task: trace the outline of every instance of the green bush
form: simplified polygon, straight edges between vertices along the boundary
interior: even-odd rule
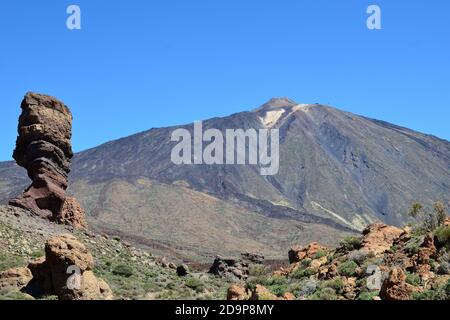
[[[420,276],[417,275],[409,272],[406,272],[406,282],[411,285],[416,286],[420,286],[421,284],[421,280]]]
[[[311,259],[307,258],[306,258],[302,260],[301,263],[302,267],[306,268],[309,267],[312,261]]]
[[[12,291],[14,292],[10,292],[4,295],[0,294],[0,300],[32,300],[34,299],[30,296],[18,291]]]
[[[289,290],[292,293],[298,298],[302,297],[303,298],[310,296],[315,293],[318,287],[318,281],[314,280],[306,279],[307,280],[297,282],[297,281],[293,284],[290,285]]]
[[[25,259],[21,257],[17,256],[7,253],[0,252],[0,271],[3,271],[8,269],[22,266],[26,264]]]
[[[287,285],[273,285],[275,286],[270,286],[269,285],[268,290],[274,294],[279,297],[283,296],[285,293],[289,291]]]
[[[446,252],[438,259],[439,263],[439,267],[437,268],[437,272],[442,275],[450,275],[450,252]]]
[[[360,249],[362,245],[361,239],[357,237],[353,236],[349,236],[342,240],[340,244],[343,249],[347,251],[351,251]]]
[[[187,287],[199,293],[199,292],[203,292],[205,288],[204,284],[201,280],[197,278],[192,277],[188,279],[187,279],[185,283]]]
[[[327,288],[331,288],[336,291],[335,292],[339,294],[342,293],[344,287],[344,283],[342,279],[338,277],[332,280],[330,280],[324,283],[324,287]]]
[[[356,300],[373,300],[373,298],[379,295],[379,292],[377,291],[370,292],[368,291],[364,291],[360,293]]]
[[[39,258],[44,256],[45,254],[46,253],[42,250],[35,250],[37,251],[33,251],[30,256],[32,257],[30,258]]]
[[[263,285],[268,286],[284,285],[287,284],[288,281],[286,277],[282,276],[274,276],[267,278],[263,284]]]
[[[418,293],[413,294],[413,299],[416,300],[450,300],[450,280],[448,280],[448,282],[443,287]]]
[[[446,209],[444,202],[439,201],[433,205],[433,209],[429,208],[425,208],[422,204],[418,203],[414,203],[409,211],[409,215],[418,221],[421,221],[415,227],[415,231],[424,234],[431,232],[436,229],[443,224],[444,220],[447,218]]]
[[[328,301],[333,300],[337,300],[337,296],[335,290],[331,288],[325,288],[321,290],[319,290],[310,297],[311,300],[324,300]]]
[[[446,226],[442,226],[435,230],[435,235],[437,242],[438,246],[443,247],[450,248],[450,227]]]
[[[416,236],[412,238],[405,244],[405,250],[408,254],[412,255],[416,254],[420,251],[420,247],[424,240],[424,236]]]
[[[297,279],[302,279],[306,277],[310,277],[310,276],[315,274],[314,270],[308,268],[306,269],[297,268],[291,275],[292,278]]]
[[[327,252],[323,250],[318,250],[316,254],[314,255],[314,259],[319,259],[327,255]]]
[[[129,266],[125,264],[120,264],[113,268],[112,272],[115,276],[116,275],[124,277],[131,277],[133,274],[133,269]]]
[[[263,285],[266,286],[268,290],[279,297],[283,295],[287,292],[289,291],[288,288],[288,280],[286,277],[280,276],[274,276],[268,278],[264,281]]]
[[[358,267],[358,265],[353,261],[347,261],[343,263],[338,267],[338,272],[340,275],[350,277],[355,275],[356,274],[356,270]]]
[[[450,300],[450,281],[449,279],[446,285],[445,285],[443,289],[445,294],[446,294],[447,300]]]

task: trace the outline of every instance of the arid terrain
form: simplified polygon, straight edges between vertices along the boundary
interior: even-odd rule
[[[84,207],[90,227],[96,230],[121,237],[140,246],[146,247],[176,258],[207,262],[217,254],[236,255],[243,251],[257,252],[279,260],[291,245],[318,241],[328,246],[335,246],[348,235],[360,233],[368,223],[381,222],[400,227],[412,220],[406,213],[414,201],[430,204],[439,200],[449,205],[450,175],[450,142],[380,121],[369,119],[322,105],[303,105],[284,98],[273,99],[259,108],[222,118],[215,118],[202,122],[205,128],[278,128],[280,132],[280,172],[274,176],[261,176],[258,166],[196,165],[174,165],[169,157],[174,143],[170,141],[171,132],[179,127],[153,129],[76,154],[69,179],[69,191]],[[0,163],[0,201],[5,203],[19,194],[29,183],[25,171],[12,162]],[[192,125],[181,126],[192,131]]]
[[[448,215],[450,175],[450,142],[375,120],[368,119],[325,106],[298,104],[288,99],[274,99],[253,111],[205,121],[205,127],[223,130],[230,128],[278,128],[280,133],[280,171],[272,176],[260,175],[259,165],[175,165],[170,158],[173,142],[169,139],[174,128],[154,129],[76,154],[72,165],[72,115],[65,103],[46,95],[27,93],[21,105],[17,141],[13,156],[16,162],[0,163],[0,198],[5,204],[0,206],[0,299],[112,300],[117,299],[155,300],[162,299],[296,300],[450,300],[450,219]]]

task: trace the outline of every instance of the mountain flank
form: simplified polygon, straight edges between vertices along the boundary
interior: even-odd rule
[[[276,259],[293,244],[306,244],[316,240],[328,246],[334,246],[347,235],[358,233],[371,223],[381,222],[400,227],[413,219],[406,214],[412,203],[418,201],[428,204],[441,199],[445,204],[450,204],[450,142],[384,122],[356,115],[327,106],[315,104],[299,104],[286,98],[271,100],[258,108],[224,117],[203,121],[203,129],[214,128],[223,132],[227,129],[280,129],[280,166],[278,175],[261,177],[258,165],[176,165],[171,162],[170,155],[175,143],[170,141],[171,132],[179,127],[193,131],[193,124],[166,128],[157,128],[108,143],[74,155],[69,190],[86,210],[88,223],[93,229],[111,234],[117,234],[144,247],[150,247],[183,259],[209,261],[217,254],[234,255],[244,251],[257,252]],[[11,162],[0,163],[0,200],[5,202],[20,193],[28,183],[24,171]]]

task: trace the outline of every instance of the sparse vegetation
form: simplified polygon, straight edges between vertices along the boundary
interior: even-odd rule
[[[307,268],[305,269],[301,268],[297,268],[291,275],[292,278],[298,279],[302,279],[308,277],[309,277],[315,273],[312,269]]]
[[[442,225],[447,216],[445,206],[443,202],[438,201],[434,204],[432,209],[426,208],[420,203],[414,203],[409,211],[409,215],[413,218],[421,222],[414,226],[417,232],[422,234],[432,232],[436,229]]]
[[[424,240],[424,236],[414,236],[406,243],[405,248],[405,252],[406,252],[411,255],[417,254],[420,250],[420,246],[423,242]]]
[[[319,250],[314,256],[314,259],[319,259],[327,255],[327,252],[323,250]]]
[[[358,265],[353,261],[344,261],[338,268],[338,272],[340,275],[350,277],[355,276]]]
[[[113,268],[112,272],[114,275],[118,275],[120,276],[129,278],[130,277],[133,275],[133,271],[131,267],[128,265],[123,264],[119,264]]]
[[[437,242],[438,246],[443,247],[447,247],[445,248],[450,249],[450,226],[440,226],[440,227],[436,229],[434,233],[437,240]]]
[[[334,279],[326,282],[325,282],[324,286],[327,287],[331,288],[335,290],[335,293],[340,294],[342,293],[344,287],[344,283],[342,279],[343,278],[338,277]]]
[[[347,251],[359,250],[361,247],[362,243],[360,238],[353,236],[349,236],[342,240],[340,244],[343,249]]]
[[[450,280],[448,280],[448,281],[443,287],[427,290],[413,294],[413,299],[416,300],[450,300]]]
[[[450,254],[449,252],[445,252],[438,260],[439,262],[438,273],[442,275],[450,275]]]
[[[310,265],[312,261],[311,259],[307,258],[306,258],[302,260],[301,263],[302,267],[304,268],[308,268]]]
[[[419,275],[408,272],[406,272],[406,282],[414,286],[420,286],[421,284],[421,280]]]
[[[262,264],[251,264],[249,267],[249,276],[252,277],[256,277],[264,275],[268,273],[268,270],[266,266]]]
[[[6,270],[10,268],[14,268],[16,267],[23,266],[25,262],[25,260],[23,257],[7,253],[8,252],[0,252],[0,271],[2,270]]]
[[[364,291],[360,293],[360,294],[357,298],[357,300],[371,300],[375,299],[373,298],[379,295],[379,292],[377,291],[368,292],[370,291]]]
[[[205,286],[203,282],[199,279],[194,277],[190,277],[185,281],[186,286],[195,291],[198,293],[200,293],[204,291],[205,290]]]
[[[327,287],[326,288],[320,289],[315,292],[309,299],[312,300],[326,300],[324,301],[336,300],[338,299],[337,295],[334,289]]]

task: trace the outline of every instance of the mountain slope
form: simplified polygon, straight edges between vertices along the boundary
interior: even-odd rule
[[[154,129],[112,142],[75,155],[71,178],[71,191],[87,209],[91,226],[111,232],[122,232],[147,246],[151,242],[165,250],[171,249],[198,257],[210,256],[219,253],[231,254],[246,249],[260,251],[270,255],[282,252],[292,243],[322,240],[331,244],[346,233],[361,229],[370,222],[379,221],[399,226],[407,220],[405,213],[413,201],[429,202],[440,199],[450,203],[450,142],[383,122],[366,118],[321,105],[301,105],[284,98],[274,99],[257,109],[203,122],[204,131],[209,128],[224,129],[275,128],[280,130],[280,171],[275,176],[262,176],[257,165],[175,165],[169,160],[174,143],[170,141],[171,132],[179,127],[193,131],[193,125]],[[24,173],[12,163],[1,163],[0,168],[0,200],[5,201],[20,192],[28,183]]]

